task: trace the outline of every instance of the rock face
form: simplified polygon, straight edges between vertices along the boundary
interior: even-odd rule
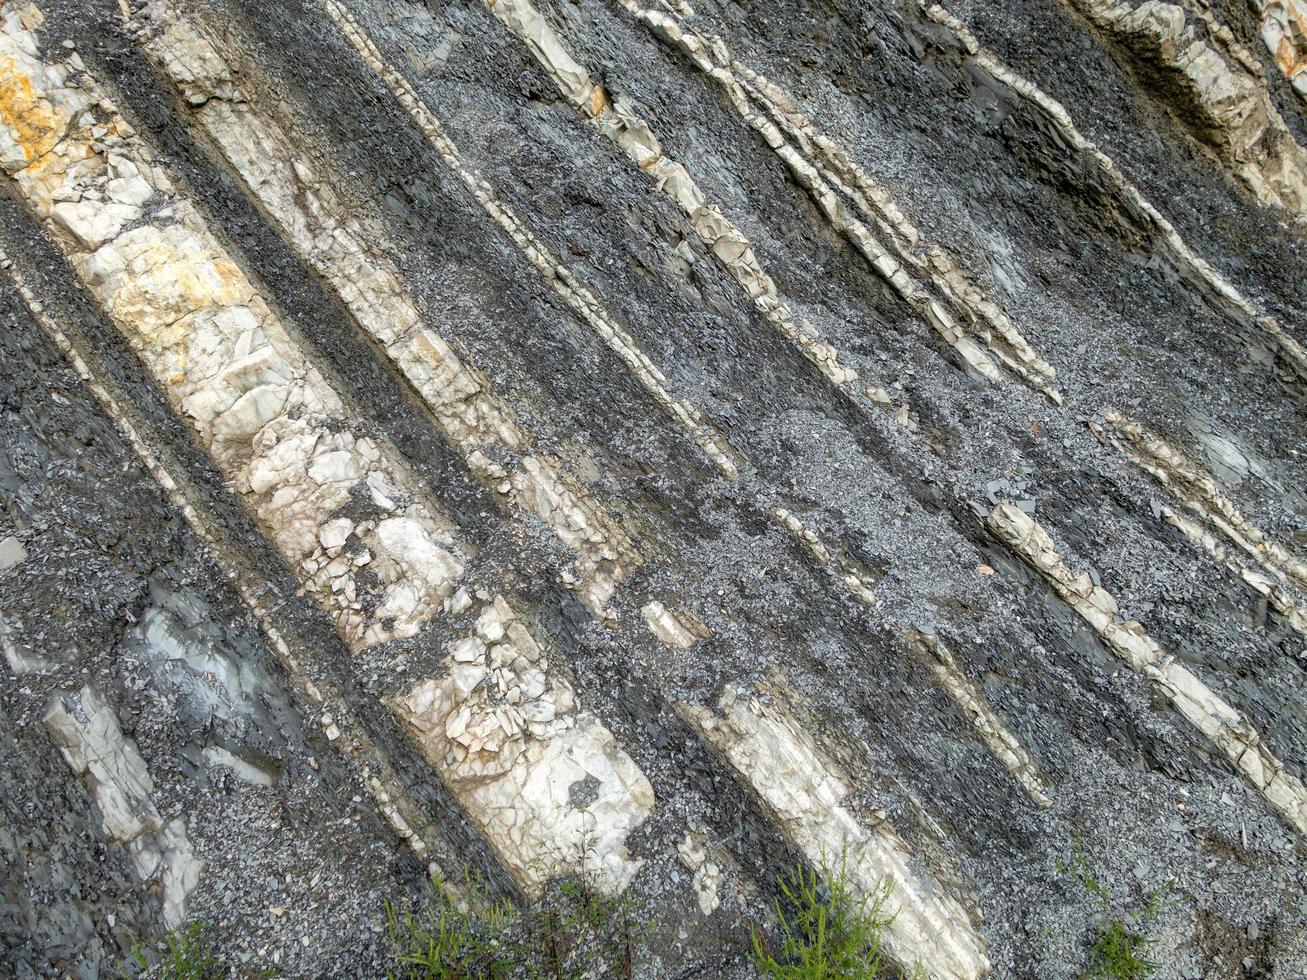
[[[789,870],[842,866],[855,896],[888,895],[885,951],[901,971],[941,978],[1081,976],[1104,916],[1135,921],[1162,976],[1300,976],[1307,971],[1307,712],[1307,352],[1307,12],[1299,0],[796,5],[560,0],[14,0],[0,4],[0,741],[0,974],[103,976],[134,944],[200,920],[231,975],[374,976],[387,972],[383,902],[411,908],[430,879],[531,903],[573,875],[641,907],[648,924],[637,975],[749,977],[750,924],[769,921]],[[1069,863],[1109,886],[1089,894]]]

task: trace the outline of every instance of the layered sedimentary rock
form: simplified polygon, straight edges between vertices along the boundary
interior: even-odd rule
[[[372,440],[349,429],[349,410],[329,382],[308,362],[284,327],[132,130],[86,75],[77,54],[53,65],[37,59],[37,8],[11,8],[5,12],[4,53],[17,95],[7,106],[0,144],[5,169],[59,241],[87,283],[236,488],[269,528],[286,558],[304,571],[306,585],[335,615],[342,631],[358,646],[413,633],[452,596],[463,563],[434,517],[404,489],[403,469]],[[356,518],[335,515],[356,503]]]
[[[930,976],[945,978],[978,978],[989,971],[983,941],[977,936],[964,911],[932,882],[919,880],[910,869],[909,856],[891,826],[881,823],[867,829],[843,803],[852,788],[844,777],[825,760],[812,739],[785,706],[786,691],[774,686],[751,692],[726,689],[717,708],[685,705],[681,709],[767,805],[814,864],[827,870],[846,866],[851,886],[862,898],[870,899],[888,886],[885,912],[893,918],[885,936],[889,954],[907,971],[920,965]]]
[[[424,681],[396,702],[397,711],[419,732],[423,751],[500,848],[506,862],[533,890],[578,867],[614,893],[623,891],[642,863],[628,856],[623,841],[654,808],[654,794],[647,780],[596,717],[578,707],[575,693],[503,600],[498,599],[477,618],[475,633],[453,644],[448,651],[448,673],[443,679]]]
[[[1251,724],[1188,669],[1163,650],[1136,621],[1122,618],[1115,598],[1086,572],[1072,572],[1055,548],[1051,538],[1036,522],[1010,504],[1002,504],[992,512],[988,520],[991,531],[1048,580],[1057,594],[1102,637],[1109,647],[1134,670],[1149,678],[1179,711],[1217,746],[1300,834],[1307,833],[1307,788],[1277,759]]]
[[[353,650],[416,633],[433,614],[460,614],[474,602],[461,579],[466,552],[417,495],[408,470],[374,440],[351,432],[352,410],[303,352],[136,135],[86,75],[77,54],[53,64],[39,60],[35,33],[43,20],[38,10],[32,7],[6,14],[2,44],[19,97],[5,108],[5,166],[35,212],[46,221],[91,291],[144,362],[239,495],[244,497],[306,589],[330,613]],[[561,751],[554,742],[564,728],[549,725],[531,733],[549,751],[536,760],[509,752],[506,764],[522,781],[543,780],[554,790],[567,754],[604,759],[608,767],[596,784],[626,802],[633,818],[594,843],[606,886],[624,885],[620,841],[652,808],[652,792],[626,794],[642,777],[600,724],[587,717]],[[511,812],[507,820],[485,822],[488,835],[518,874],[531,881],[529,869],[542,864],[551,872],[578,866],[584,855],[566,839],[556,855],[553,824],[523,842],[513,831],[518,817]],[[470,696],[470,687],[457,704],[482,724],[512,732],[514,712]],[[539,802],[543,815],[569,804],[548,792]],[[500,598],[487,608],[501,619],[512,615]],[[472,789],[455,781],[451,788],[470,802]],[[329,719],[324,719],[329,741],[341,736]]]
[[[1307,154],[1296,141],[1267,95],[1254,62],[1227,31],[1191,15],[1185,6],[1151,0],[1137,4],[1105,0],[1076,0],[1077,5],[1093,23],[1114,35],[1139,58],[1163,71],[1165,77],[1181,87],[1199,136],[1213,146],[1260,201],[1286,209],[1299,222],[1307,215]],[[1292,42],[1283,49],[1277,41],[1275,55],[1286,75],[1297,69]],[[1217,27],[1210,42],[1202,34]]]
[[[1306,819],[1302,661],[1307,626],[1302,259],[1302,4],[1069,3],[841,6],[476,0],[440,5],[391,0],[38,0],[0,5],[0,650],[8,683],[1,686],[0,973],[93,975],[172,929],[203,921],[227,972],[379,976],[395,968],[381,910],[420,908],[429,878],[473,909],[485,898],[544,904],[581,882],[641,911],[635,975],[750,977],[751,926],[778,937],[795,867],[845,877],[857,900],[889,895],[883,948],[901,971],[937,977],[1083,976],[1106,924],[1124,920],[1165,976],[1299,975],[1304,958],[1300,869]]]
[[[331,186],[295,148],[286,131],[248,102],[217,46],[161,2],[146,7],[147,49],[179,88],[237,173],[313,268],[330,281],[361,327],[382,347],[432,411],[449,441],[463,453],[479,477],[516,505],[542,518],[579,557],[573,578],[586,603],[601,613],[619,581],[639,563],[638,555],[608,515],[555,462],[529,452],[529,438],[482,372],[465,363],[438,332],[432,329],[399,282],[393,265],[366,242],[366,233],[358,221],[345,216]]]

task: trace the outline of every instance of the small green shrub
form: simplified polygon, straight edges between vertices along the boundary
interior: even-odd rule
[[[387,902],[387,931],[398,969],[389,975],[400,980],[559,980],[587,976],[632,977],[646,928],[632,899],[606,897],[584,876],[559,882],[541,901],[521,908],[505,901],[491,901],[479,884],[467,882],[464,902],[459,902],[445,889],[433,885],[425,907],[415,912],[399,913]]]
[[[1101,907],[1104,924],[1097,928],[1091,948],[1089,969],[1083,976],[1089,980],[1147,980],[1157,970],[1157,965],[1143,956],[1142,952],[1149,942],[1148,937],[1127,925],[1127,919],[1113,916],[1111,889],[1095,877],[1090,868],[1081,839],[1078,833],[1075,838],[1073,855],[1068,862],[1056,858],[1055,865],[1060,874],[1077,879],[1083,888],[1097,899]],[[1140,912],[1129,914],[1127,918],[1145,922],[1154,917],[1164,904],[1160,890],[1149,895]]]
[[[1157,969],[1156,964],[1139,955],[1147,942],[1146,937],[1132,931],[1120,920],[1112,920],[1108,925],[1100,930],[1091,949],[1091,965],[1086,977],[1104,980],[1146,980]]]
[[[225,974],[220,962],[214,955],[210,945],[204,934],[208,927],[203,923],[195,922],[166,936],[166,949],[160,957],[138,942],[133,948],[131,958],[135,970],[120,969],[124,976],[134,973],[141,974],[153,970],[149,975],[165,980],[220,980]]]
[[[775,905],[780,931],[777,946],[758,927],[751,927],[754,967],[765,976],[791,980],[866,980],[886,975],[887,967],[882,951],[882,934],[893,918],[884,911],[893,885],[887,881],[871,895],[857,897],[849,886],[846,854],[834,874],[824,865],[821,874],[798,865],[780,885],[783,899]]]
[[[514,958],[510,932],[516,921],[516,913],[509,903],[491,903],[483,907],[481,914],[474,916],[459,908],[452,896],[442,888],[432,885],[427,909],[418,914],[410,912],[397,914],[391,903],[386,902],[387,932],[401,970],[390,976],[413,980],[432,978],[455,980],[462,978],[501,978],[510,976]]]

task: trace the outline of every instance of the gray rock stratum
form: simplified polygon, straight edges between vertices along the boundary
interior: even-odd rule
[[[1102,917],[1151,904],[1147,951],[1162,977],[1304,977],[1307,964],[1307,12],[1301,0],[1068,0],[765,4],[656,0],[0,0],[0,964],[6,977],[106,976],[133,946],[201,920],[230,975],[378,976],[386,971],[383,901],[411,906],[429,883],[481,878],[491,893],[526,904],[574,873],[648,912],[643,977],[748,977],[750,923],[766,921],[787,869],[844,858],[856,895],[892,885],[886,949],[899,969],[939,978],[1077,978]],[[1068,861],[1093,873],[1105,900],[1066,872]]]

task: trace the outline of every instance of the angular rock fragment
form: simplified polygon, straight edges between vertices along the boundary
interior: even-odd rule
[[[100,815],[102,827],[110,840],[124,846],[140,879],[160,883],[165,923],[171,928],[183,921],[187,897],[197,884],[205,863],[195,855],[181,817],[165,823],[151,799],[155,785],[135,743],[123,735],[116,714],[102,696],[91,687],[83,687],[79,692],[57,696],[44,718],[45,726],[71,769],[84,780]]]
[[[1260,9],[1262,19],[1260,35],[1263,42],[1272,55],[1276,65],[1289,81],[1297,94],[1307,101],[1307,5],[1301,0],[1255,0],[1255,6]]]

